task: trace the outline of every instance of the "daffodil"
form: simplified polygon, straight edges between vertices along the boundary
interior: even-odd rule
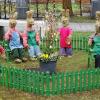
[[[45,55],[46,60],[49,56],[48,54],[45,54]]]

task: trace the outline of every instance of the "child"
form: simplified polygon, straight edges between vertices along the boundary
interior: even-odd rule
[[[67,25],[69,25],[69,18],[65,16],[62,16],[62,21],[63,25],[62,29],[61,27],[59,31],[60,33],[60,53],[62,56],[66,56],[71,57],[72,55],[72,50],[71,39],[72,33],[73,33],[71,28]]]
[[[6,34],[5,32],[5,40],[6,40],[9,42],[9,46],[11,50],[11,52],[15,62],[17,63],[21,63],[23,60],[24,62],[28,60],[24,57],[23,51],[24,53],[23,48],[23,44],[26,44],[24,42],[25,41],[22,33],[19,32],[16,28],[17,21],[16,23],[16,21],[17,13],[15,13],[11,16],[10,17],[9,24],[9,28],[7,32]],[[23,43],[22,44],[21,38],[23,41]]]
[[[31,10],[26,12],[27,14],[27,24],[24,34],[26,34],[27,38],[28,47],[29,57],[30,55],[30,60],[35,61],[33,60],[37,60],[35,58],[41,55],[41,52],[39,46],[40,42],[40,38],[39,33],[36,33],[34,29],[32,27],[34,23],[34,21],[32,17],[33,13],[33,11]]]
[[[90,36],[88,43],[91,47],[92,46],[94,58],[95,58],[95,68],[100,68],[100,20],[99,22],[100,18],[100,11],[97,11],[96,13],[96,17],[98,17],[96,23],[96,33]],[[99,17],[99,21],[98,19]]]
[[[0,56],[5,59],[6,59],[5,53],[5,49],[0,45]]]

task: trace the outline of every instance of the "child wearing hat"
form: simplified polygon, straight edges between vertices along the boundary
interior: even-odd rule
[[[6,39],[9,43],[9,45],[14,61],[17,63],[21,63],[23,60],[24,62],[27,61],[27,58],[24,57],[24,53],[23,49],[24,47],[23,46],[25,43],[24,44],[25,40],[22,33],[17,30],[16,28],[17,20],[16,22],[17,13],[16,12],[10,16],[9,23],[9,28],[7,32],[5,34],[5,41]],[[22,38],[22,42],[21,40]]]
[[[73,31],[72,30],[70,26],[69,25],[69,18],[70,17],[66,16],[63,15],[61,19],[62,21],[63,26],[59,29],[60,35],[60,53],[62,56],[66,56],[71,57],[72,55],[72,48],[71,39]]]
[[[96,20],[97,18],[96,23],[96,33],[92,34],[89,38],[88,44],[91,46],[92,46],[94,58],[95,58],[95,68],[100,68],[100,11],[97,11],[96,14]]]
[[[31,10],[26,12],[27,14],[27,23],[24,33],[24,35],[25,33],[27,38],[26,41],[27,39],[28,49],[30,60],[34,61],[35,60],[37,59],[35,58],[41,55],[41,52],[39,47],[40,41],[40,37],[39,33],[34,30],[33,27],[34,23],[34,19],[32,18],[33,16],[33,11]]]

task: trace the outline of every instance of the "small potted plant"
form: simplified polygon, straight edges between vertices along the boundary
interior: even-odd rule
[[[45,43],[44,41],[42,45],[41,44],[42,48],[41,48],[43,53],[39,58],[40,66],[40,70],[44,72],[48,71],[49,72],[51,73],[56,72],[56,65],[58,57],[58,51],[57,53],[58,49],[57,47],[56,49],[56,45],[55,47],[54,42],[57,42],[58,38],[57,40],[56,34],[52,34],[48,32],[49,33],[45,33],[47,34],[44,39]],[[49,36],[52,35],[51,37]]]
[[[39,58],[40,64],[40,70],[44,72],[48,72],[47,71],[51,73],[55,72],[54,73],[56,72],[56,65],[58,57],[58,50],[57,46],[56,46],[58,41],[58,37],[57,33],[53,31],[51,26],[50,24],[46,32],[45,33],[45,37],[43,39],[43,43],[41,43],[41,49],[43,53]]]

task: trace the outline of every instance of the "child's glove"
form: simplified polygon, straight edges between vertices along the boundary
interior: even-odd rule
[[[91,46],[93,42],[93,39],[91,37],[88,42],[88,45]]]
[[[23,44],[24,48],[28,48],[29,47],[28,44]]]
[[[68,45],[72,44],[70,43],[72,42],[67,42]]]
[[[66,39],[66,44],[69,45],[71,44],[71,39],[69,38]]]

